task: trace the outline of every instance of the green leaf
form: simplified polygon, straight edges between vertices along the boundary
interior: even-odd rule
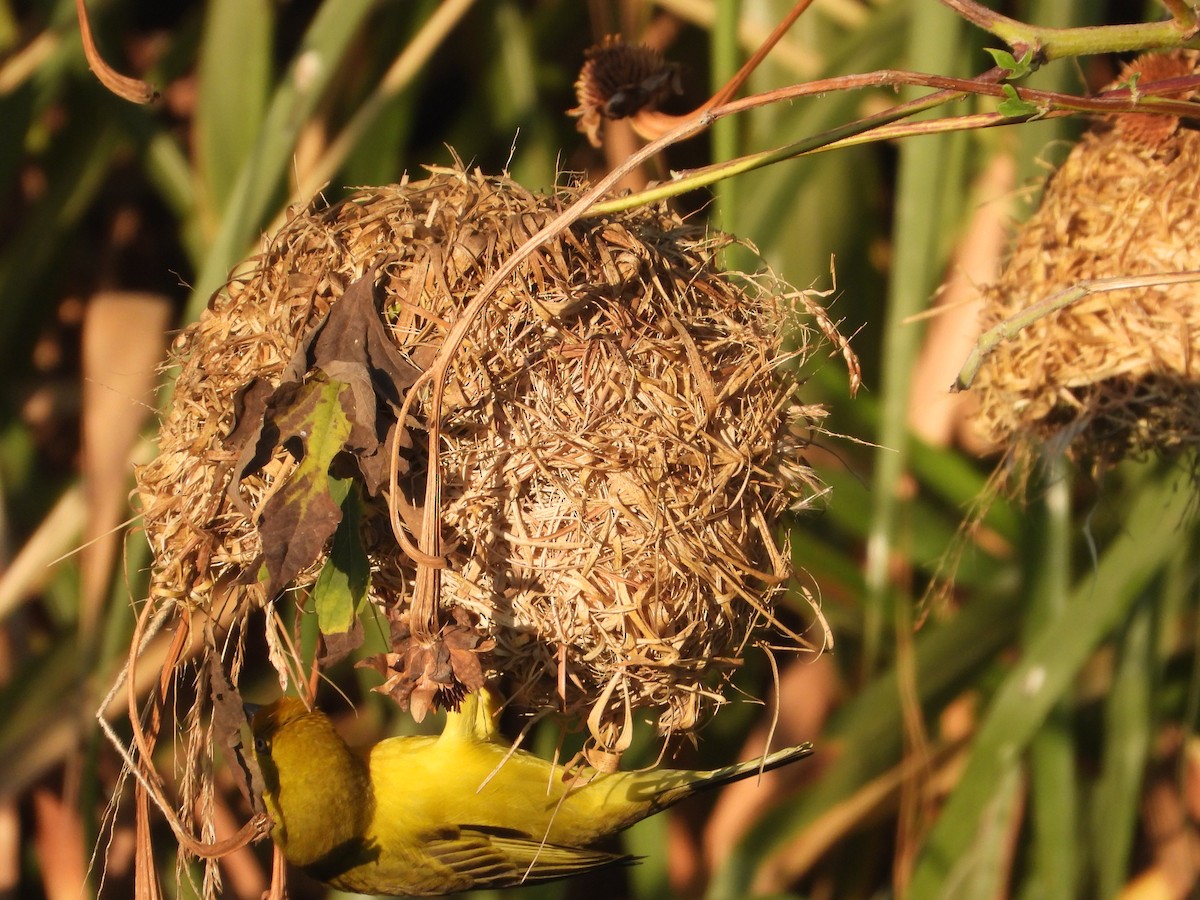
[[[319,557],[342,518],[342,512],[332,493],[333,482],[329,470],[334,457],[343,449],[351,430],[351,422],[344,405],[350,402],[351,391],[344,382],[314,378],[295,388],[275,419],[282,444],[299,441],[303,449],[301,459],[284,484],[265,504],[258,526],[266,566],[270,574],[268,595],[274,595]]]
[[[991,48],[984,48],[993,58],[997,66],[1006,71],[1006,80],[1017,80],[1026,76],[1033,70],[1033,54],[1031,49],[1027,49],[1023,56],[1018,60],[1009,52],[1001,49]]]
[[[360,528],[362,511],[361,498],[352,478],[330,478],[329,485],[331,495],[341,508],[342,518],[334,535],[329,556],[314,586],[312,593],[320,631],[324,634],[343,634],[349,631],[366,598],[370,579],[369,561],[361,539]]]
[[[1008,83],[1000,86],[1004,92],[1006,99],[1000,102],[997,110],[1003,115],[1010,118],[1038,118],[1044,114],[1044,110],[1036,104],[1021,98],[1014,87]]]
[[[955,860],[938,896],[947,900],[991,900],[1005,895],[1009,871],[1009,854],[1011,850],[1008,837],[1012,832],[1015,817],[1021,814],[1025,790],[1022,777],[1022,769],[1017,760],[1008,760],[991,787],[991,796],[982,809],[976,828],[975,838],[967,852]]]
[[[208,6],[199,58],[195,132],[196,160],[205,193],[207,210],[216,222],[229,199],[240,170],[253,148],[265,113],[271,74],[273,16],[271,3],[266,0],[214,0]]]
[[[908,541],[905,523],[910,511],[902,486],[908,474],[911,437],[907,417],[923,330],[905,325],[907,320],[925,309],[945,271],[951,239],[948,231],[959,224],[968,185],[961,167],[964,135],[941,135],[901,144],[893,233],[893,262],[888,281],[888,311],[882,328],[880,418],[874,438],[878,444],[895,452],[879,454],[872,476],[871,506],[864,573],[863,672],[871,672],[885,659],[891,589],[890,574],[896,551]],[[945,72],[960,71],[966,66],[962,38],[963,22],[938,4],[914,4],[907,53]]]
[[[1022,894],[1023,900],[1041,900],[1079,896],[1080,815],[1072,698],[1068,695],[1052,709],[1030,744],[1027,757],[1029,781],[1029,863]],[[1040,496],[1040,502],[1028,509],[1020,554],[1027,571],[1025,586],[1029,604],[1023,627],[1024,640],[1034,643],[1044,628],[1059,616],[1069,603],[1072,518],[1070,513],[1071,469],[1064,458],[1048,454],[1041,483],[1031,489],[1030,496]]]
[[[1014,56],[1008,51],[996,48],[984,48],[987,53],[992,56],[996,66],[1002,69],[1007,73],[1011,74],[1017,70],[1018,63]]]
[[[1141,96],[1139,88],[1139,84],[1142,72],[1133,72],[1130,77],[1121,83],[1121,86],[1130,89],[1131,99],[1135,104],[1140,100]]]
[[[336,3],[323,3],[313,18],[283,78],[279,82],[265,112],[253,148],[238,173],[216,233],[207,247],[208,253],[200,265],[190,299],[188,318],[196,318],[212,293],[224,283],[230,269],[252,245],[266,219],[280,203],[292,162],[296,140],[339,71],[360,27],[375,4],[370,0],[342,0]]]
[[[1103,766],[1092,804],[1092,847],[1095,857],[1097,896],[1118,897],[1126,881],[1141,812],[1141,790],[1150,747],[1155,735],[1153,716],[1155,653],[1154,643],[1156,611],[1152,598],[1143,596],[1122,629],[1111,690],[1105,701],[1105,741]]]
[[[748,896],[760,867],[777,865],[775,855],[795,855],[786,845],[820,817],[850,798],[864,785],[896,765],[902,756],[903,729],[902,710],[896,699],[900,690],[900,676],[895,667],[866,684],[837,714],[822,734],[821,743],[840,748],[836,759],[805,793],[764,813],[738,843],[714,875],[707,896],[713,900]],[[916,637],[916,676],[920,705],[926,709],[937,709],[979,679],[981,673],[1016,636],[1018,612],[1010,595],[982,595],[975,598],[946,623],[924,628]]]

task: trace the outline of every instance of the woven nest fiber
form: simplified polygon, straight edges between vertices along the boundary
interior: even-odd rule
[[[513,701],[528,708],[553,706],[587,719],[600,747],[617,747],[633,710],[652,710],[663,733],[689,731],[722,699],[721,685],[760,628],[775,623],[774,607],[792,572],[775,526],[785,507],[807,503],[821,488],[798,454],[821,409],[797,406],[795,361],[811,349],[800,319],[807,299],[769,279],[731,277],[715,265],[721,239],[656,208],[581,221],[532,255],[482,310],[453,356],[440,415],[440,532],[445,560],[435,601],[442,632],[414,651],[411,611],[419,567],[400,545],[391,520],[401,521],[417,540],[427,480],[430,393],[424,388],[402,427],[405,433],[379,449],[397,456],[393,480],[365,478],[369,464],[342,451],[334,461],[364,486],[358,534],[370,564],[369,601],[392,625],[392,651],[376,661],[398,701],[426,705],[453,701],[453,686],[473,688],[472,677],[500,678]],[[179,373],[156,459],[137,473],[145,527],[155,555],[152,596],[184,606],[209,608],[216,586],[232,586],[248,611],[273,600],[259,575],[264,555],[265,510],[299,468],[295,443],[281,441],[261,464],[247,465],[233,438],[249,415],[248,384],[279,389],[319,326],[358,284],[373,283],[386,333],[401,362],[424,372],[464,307],[499,264],[579,193],[538,196],[508,180],[447,168],[424,180],[360,192],[333,206],[297,214],[212,300],[208,310],[174,345]],[[328,544],[287,581],[302,602],[330,557]],[[280,636],[267,635],[281,678]],[[404,385],[378,407],[395,412]],[[802,342],[800,350],[784,351],[783,335]]]
[[[1056,311],[1037,317],[992,352],[979,372],[980,417],[985,433],[1000,445],[1020,447],[1044,442],[1100,466],[1151,451],[1171,454],[1200,442],[1200,283],[1182,283],[1090,293]],[[1134,276],[1168,276],[1200,267],[1200,134],[1175,117],[1133,113],[1099,124],[1085,135],[1047,185],[1040,208],[1018,231],[1012,253],[999,280],[987,289],[983,328],[990,328],[1084,281]],[[1136,74],[1141,84],[1195,73],[1200,54],[1190,51],[1141,57],[1123,72],[1119,83],[1129,84]]]

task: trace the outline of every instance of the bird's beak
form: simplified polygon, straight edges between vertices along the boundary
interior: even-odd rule
[[[244,702],[243,707],[247,720],[252,720],[259,710],[263,708],[261,704],[259,704]]]

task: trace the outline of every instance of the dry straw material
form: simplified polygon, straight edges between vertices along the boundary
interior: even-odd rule
[[[1093,464],[1104,465],[1149,451],[1171,454],[1200,442],[1200,283],[1183,283],[1090,293],[1056,311],[1040,315],[990,353],[977,378],[984,431],[998,444],[1024,449],[1043,442]],[[1138,114],[1116,117],[1088,131],[1047,185],[1040,208],[1018,231],[1012,254],[999,280],[987,290],[983,328],[990,328],[1087,280],[1170,275],[1200,268],[1200,132],[1172,117]],[[1122,74],[1118,82],[1145,84],[1195,73],[1198,53],[1187,51],[1141,57]]]
[[[397,699],[415,702],[419,676],[441,677],[433,703],[453,701],[454,678],[470,689],[471,659],[520,707],[557,707],[588,721],[598,746],[618,749],[634,711],[650,710],[663,733],[691,731],[722,697],[722,683],[763,627],[776,624],[775,608],[793,572],[776,524],[785,508],[808,503],[821,489],[799,454],[822,410],[797,404],[797,366],[809,351],[809,299],[766,277],[737,277],[719,270],[717,253],[728,240],[653,208],[582,220],[533,254],[482,310],[453,356],[440,418],[440,532],[445,559],[435,600],[444,635],[415,653],[410,612],[418,567],[397,540],[395,520],[418,541],[427,479],[430,393],[424,388],[399,431],[381,445],[397,459],[392,478],[371,482],[362,458],[341,452],[329,469],[352,473],[362,496],[360,538],[370,565],[371,622],[391,623],[392,652],[376,661]],[[580,192],[535,195],[511,181],[456,169],[433,170],[429,179],[360,191],[339,204],[299,213],[212,300],[206,314],[177,339],[175,398],[161,429],[159,456],[139,472],[140,499],[154,556],[153,597],[208,612],[216,595],[242,599],[242,616],[273,602],[258,575],[264,555],[263,510],[301,468],[295,442],[282,441],[253,466],[234,437],[247,418],[252,383],[278,389],[330,311],[357,285],[371,287],[401,367],[426,370],[450,328],[491,272]],[[286,602],[302,602],[328,558],[325,550],[288,580]],[[268,645],[285,680],[284,638],[268,618]],[[394,416],[407,385],[391,382],[376,400]],[[311,368],[297,382],[307,385],[319,377]]]

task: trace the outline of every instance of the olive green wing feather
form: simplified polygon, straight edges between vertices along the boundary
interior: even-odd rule
[[[482,826],[462,826],[457,837],[438,838],[425,843],[423,849],[435,864],[453,871],[458,882],[473,888],[499,888],[548,881],[575,876],[613,865],[629,865],[637,861],[635,857],[596,850],[567,847],[546,843],[520,831]]]

